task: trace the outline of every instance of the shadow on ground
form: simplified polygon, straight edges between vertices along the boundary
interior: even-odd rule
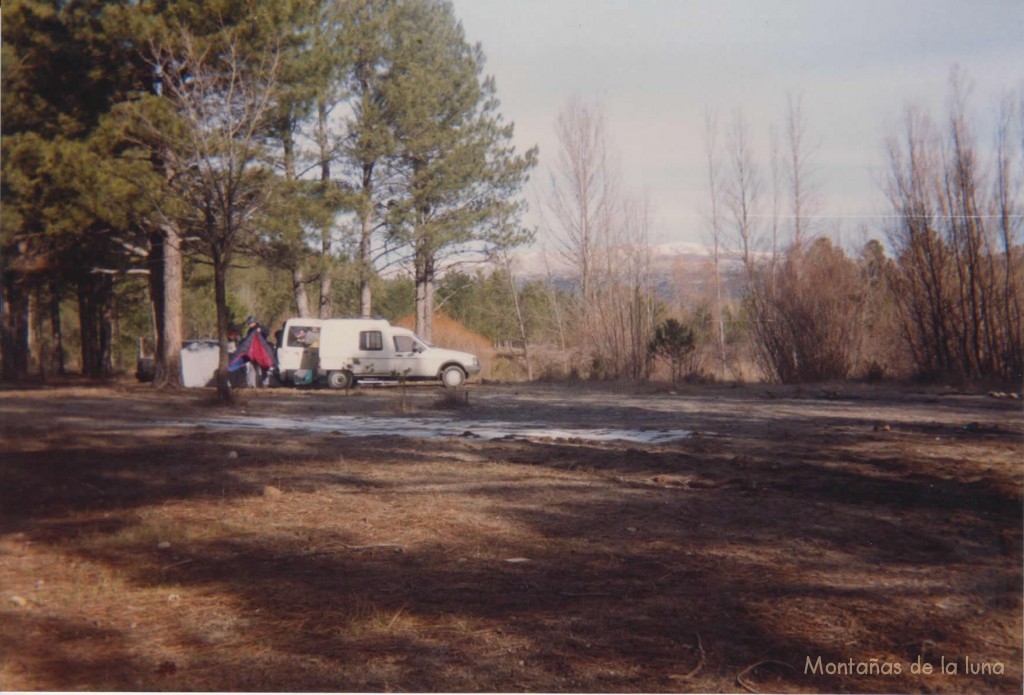
[[[876,415],[828,417],[826,432],[810,411],[746,413],[741,428],[723,412],[699,415],[702,436],[663,446],[456,439],[442,441],[208,430],[152,427],[181,403],[97,401],[93,417],[41,398],[4,424],[0,566],[20,601],[4,605],[0,641],[6,655],[0,685],[20,688],[137,690],[692,691],[730,690],[1007,692],[1020,690],[1021,532],[1020,439],[1010,423],[980,434],[909,417],[897,431],[876,431]],[[926,661],[974,659],[1003,665],[999,673],[921,676],[908,671],[919,655]],[[848,672],[872,661],[902,666],[898,674]],[[102,419],[111,407],[131,407],[131,417],[115,423]],[[828,674],[807,673],[808,658],[837,666]],[[649,413],[652,423],[683,416]],[[621,421],[643,417],[632,405]],[[593,420],[582,405],[575,421]],[[602,404],[601,420],[615,416]]]

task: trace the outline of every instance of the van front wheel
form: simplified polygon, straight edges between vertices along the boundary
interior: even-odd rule
[[[452,365],[444,369],[441,375],[441,379],[445,387],[454,388],[461,386],[465,383],[466,377],[465,373],[460,367]]]
[[[351,372],[347,370],[340,371],[333,371],[329,372],[327,380],[328,382],[328,386],[333,389],[349,389],[353,383],[353,376]]]

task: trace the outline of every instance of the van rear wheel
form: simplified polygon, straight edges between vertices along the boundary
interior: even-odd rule
[[[452,365],[442,370],[441,379],[444,385],[449,388],[455,388],[461,386],[465,383],[466,377],[465,373],[460,367]]]
[[[349,389],[353,384],[354,379],[350,370],[343,370],[341,371],[331,371],[327,376],[328,386],[333,389]]]

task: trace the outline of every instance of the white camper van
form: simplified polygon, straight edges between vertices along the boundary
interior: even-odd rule
[[[329,386],[336,389],[347,388],[362,379],[382,380],[388,379],[430,380],[439,379],[444,385],[453,387],[462,385],[466,379],[480,372],[480,361],[472,354],[435,347],[426,343],[408,329],[393,326],[385,319],[312,319],[292,318],[285,322],[277,355],[281,381],[294,384],[310,383],[324,376]]]

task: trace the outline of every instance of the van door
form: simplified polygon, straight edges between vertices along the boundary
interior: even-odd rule
[[[318,354],[320,342],[320,326],[300,321],[287,323],[283,337],[284,344],[278,348],[278,364],[280,373],[293,372],[299,370],[311,370],[316,369],[318,362]]]
[[[393,350],[384,332],[377,327],[367,330],[360,330],[359,337],[358,368],[354,370],[357,375],[364,374],[368,376],[392,376]]]
[[[422,361],[421,357],[422,345],[411,332],[409,333],[396,331],[391,337],[395,354],[392,363],[393,370],[398,378],[413,378],[425,376],[422,372]]]

